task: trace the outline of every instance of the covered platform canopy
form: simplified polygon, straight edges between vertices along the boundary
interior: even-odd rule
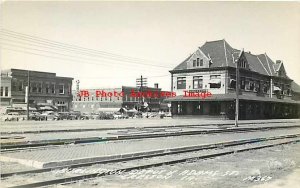
[[[210,97],[205,98],[197,97],[189,97],[181,95],[174,97],[165,99],[166,102],[185,101],[231,101],[235,100],[236,96],[234,93],[229,93],[231,94],[214,94]],[[291,99],[279,99],[274,96],[272,98],[268,97],[255,96],[247,95],[239,95],[239,99],[242,100],[257,101],[266,102],[285,103],[296,104],[300,104],[300,101],[296,101]]]

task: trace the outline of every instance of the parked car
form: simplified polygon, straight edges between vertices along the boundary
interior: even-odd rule
[[[103,112],[100,112],[96,119],[104,120],[109,119],[114,119],[114,115],[112,114],[107,113]]]
[[[21,117],[17,112],[12,112],[10,113],[4,114],[2,118],[4,121],[17,121],[22,120],[20,119],[25,117]]]
[[[71,111],[73,112],[69,112],[69,118],[67,119],[72,120],[76,120],[80,119],[81,115],[82,114],[78,111]]]
[[[41,115],[41,113],[37,112],[31,112],[29,115],[29,119],[32,120],[40,121],[45,120],[46,120],[46,116]]]
[[[59,116],[58,113],[56,113],[52,111],[47,111],[43,113],[40,115],[44,118],[46,119],[44,120],[59,120]]]
[[[68,112],[59,112],[58,115],[59,116],[58,119],[61,120],[66,120],[70,119],[70,113]]]

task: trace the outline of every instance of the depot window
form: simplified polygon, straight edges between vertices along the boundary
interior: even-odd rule
[[[193,79],[193,89],[202,89],[203,87],[203,81],[202,76],[194,76]]]
[[[221,78],[220,80],[221,76],[222,75],[211,75],[210,78],[209,85],[210,83],[210,88],[220,88],[221,86]]]
[[[231,74],[229,81],[229,88],[234,89],[236,89],[236,76],[232,75]]]
[[[245,77],[241,77],[240,80],[240,85],[241,89],[245,89]]]
[[[203,66],[203,59],[200,59],[200,66]]]
[[[193,67],[196,67],[196,60],[193,60]]]
[[[269,88],[269,83],[267,82],[266,81],[263,85],[263,92],[266,93],[268,92]]]
[[[38,84],[34,83],[29,84],[31,85],[31,91],[33,92],[37,92],[37,85]]]
[[[186,89],[186,77],[178,77],[177,80],[177,89]]]

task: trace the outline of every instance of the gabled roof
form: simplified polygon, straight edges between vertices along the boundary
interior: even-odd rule
[[[187,61],[191,58],[193,54],[191,54],[191,56],[190,54],[188,58],[187,58],[181,63],[172,70],[178,70],[187,69]]]
[[[291,90],[295,92],[300,93],[300,87],[296,82],[292,81],[291,84]]]
[[[199,48],[206,56],[210,58],[212,63],[210,68],[219,67],[236,67],[234,62],[238,57],[240,51],[232,47],[224,40],[211,41],[207,42]],[[277,76],[277,72],[280,67],[282,63],[280,64],[276,63],[270,58],[269,58],[267,54],[262,54],[256,55],[249,52],[245,52],[245,56],[249,65],[250,70],[264,75],[271,76]],[[182,70],[187,69],[187,65],[188,61],[192,56],[193,54],[186,59],[172,70]]]
[[[212,63],[211,67],[221,67],[228,66],[235,67],[235,63],[234,65],[232,54],[235,53],[238,55],[238,50],[234,49],[224,40],[217,40],[219,41],[215,41],[207,42],[202,46],[199,48],[206,56],[211,58]]]

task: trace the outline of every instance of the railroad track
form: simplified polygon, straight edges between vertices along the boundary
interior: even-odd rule
[[[101,173],[93,173],[82,175],[70,177],[49,180],[21,185],[13,186],[14,188],[29,187],[35,187],[48,186],[60,184],[64,184],[73,183],[78,181],[83,180],[110,175],[117,171],[124,172],[128,172],[132,170],[144,169],[166,165],[195,161],[195,160],[212,158],[225,155],[253,150],[261,149],[275,146],[300,142],[300,134],[294,134],[292,135],[285,135],[273,137],[263,138],[258,138],[218,143],[203,145],[183,147],[181,148],[174,148],[166,150],[161,151],[156,153],[145,153],[138,155],[125,155],[121,158],[114,158],[102,161],[79,164],[49,168],[34,170],[18,172],[3,174],[1,174],[1,178],[8,178],[15,175],[15,176],[27,174],[35,174],[41,173],[48,172],[59,169],[74,169],[83,167],[92,166],[98,164],[107,164],[111,163],[113,164],[119,162],[141,160],[139,159],[152,158],[162,156],[172,155],[212,149],[219,148],[229,148],[236,146],[240,146],[248,144],[252,144],[277,140],[286,139],[294,139],[278,143],[266,144],[252,147],[248,147],[240,149],[232,149],[228,151],[219,152],[215,152],[211,154],[201,155],[192,157],[188,157],[174,160],[166,160],[159,162],[152,163],[111,170]]]
[[[30,150],[41,149],[45,148],[49,146],[55,146],[73,144],[80,144],[98,142],[118,141],[123,140],[143,139],[152,138],[164,137],[177,136],[194,135],[203,134],[229,133],[246,132],[260,131],[264,131],[280,129],[288,129],[299,128],[300,125],[293,125],[289,126],[263,127],[245,128],[241,128],[219,129],[201,130],[195,131],[168,132],[163,132],[147,134],[120,135],[113,136],[109,137],[96,137],[82,138],[66,139],[44,140],[24,142],[13,143],[5,144],[1,144],[1,153],[21,151],[22,150]]]

